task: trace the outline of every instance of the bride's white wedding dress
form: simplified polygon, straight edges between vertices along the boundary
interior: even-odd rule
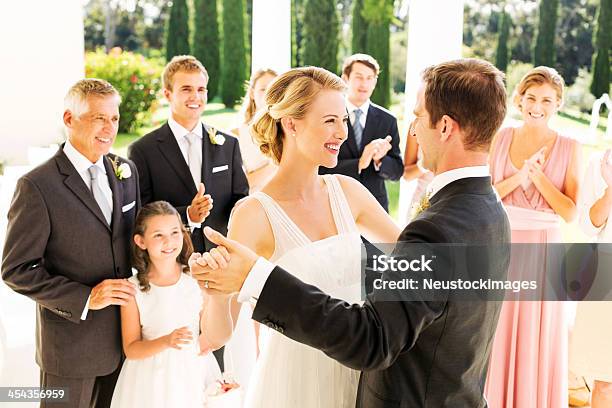
[[[265,210],[273,231],[275,242],[275,250],[270,260],[288,271],[305,282],[314,285],[334,297],[353,303],[360,302],[361,240],[345,196],[336,175],[326,175],[322,176],[327,186],[333,217],[338,234],[315,242],[310,241],[274,200],[263,192],[256,192],[251,196],[258,200]],[[346,367],[328,357],[320,351],[292,340],[272,330],[259,357],[246,400],[246,407],[287,408],[330,408],[355,407],[356,396],[359,372]]]

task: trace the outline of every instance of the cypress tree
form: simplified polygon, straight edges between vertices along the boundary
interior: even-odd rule
[[[166,58],[169,62],[175,55],[183,55],[190,54],[189,37],[189,13],[186,0],[174,0],[171,7],[166,33]]]
[[[302,52],[303,26],[303,11],[304,7],[303,0],[291,0],[291,24],[292,36],[291,40],[292,66],[295,67],[302,66],[302,58],[301,60]]]
[[[303,43],[302,64],[322,67],[332,72],[337,72],[337,68],[338,62],[337,57],[339,46],[339,17],[336,8],[336,0],[307,0],[304,7],[303,38]]]
[[[220,81],[220,41],[217,6],[217,0],[195,0],[194,4],[195,8],[193,47],[193,53],[195,57],[203,63],[207,70],[209,75],[208,90],[208,97],[211,101],[218,94]]]
[[[245,24],[245,17],[244,0],[225,0],[223,6],[223,59],[222,82],[222,90],[221,94],[222,100],[226,107],[233,108],[236,103],[243,97],[244,91],[244,83],[247,78],[246,67]]]
[[[508,64],[508,55],[509,57],[508,43],[511,21],[509,14],[503,10],[501,17],[501,26],[497,44],[495,64],[497,68],[503,72],[506,72]]]
[[[555,58],[554,47],[555,32],[556,28],[559,0],[540,0],[539,11],[539,17],[538,30],[535,45],[533,51],[533,62],[534,66],[538,66],[543,65],[553,67]]]
[[[393,0],[364,0],[364,11],[363,15],[368,27],[366,41],[366,53],[372,56],[378,61],[380,68],[377,84],[371,98],[373,102],[385,107],[389,106],[391,101],[389,68],[390,66],[390,23],[393,16]]]
[[[368,29],[367,23],[362,14],[363,12],[363,0],[355,0],[354,3],[352,15],[352,53],[360,53],[365,52],[366,46],[367,31]]]
[[[605,93],[609,93],[611,77],[610,66],[610,49],[612,46],[612,0],[600,0],[599,8],[596,21],[597,23],[594,35],[594,47],[596,51],[593,60],[593,77],[590,89],[591,93],[597,98],[601,97]]]

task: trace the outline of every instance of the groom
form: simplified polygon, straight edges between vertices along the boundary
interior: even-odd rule
[[[257,256],[243,246],[208,228],[205,232],[210,240],[227,249],[225,269],[217,269],[203,261],[222,256],[223,250],[213,250],[192,266],[193,275],[212,289],[227,292],[239,292],[239,300],[257,299],[253,318],[297,341],[321,350],[329,356],[350,367],[362,370],[356,407],[486,407],[483,391],[489,356],[501,304],[497,302],[422,301],[418,302],[381,301],[371,294],[362,306],[349,304],[330,297],[315,287],[305,284],[286,271]],[[480,259],[489,259],[487,274],[498,277],[505,276],[508,268],[510,232],[506,214],[492,187],[487,165],[489,146],[506,113],[506,99],[502,73],[488,62],[462,58],[425,69],[410,130],[423,150],[424,165],[436,175],[429,187],[429,206],[400,234],[399,241],[411,243],[451,243],[480,245],[486,251]],[[473,261],[467,258],[468,271],[474,268]]]

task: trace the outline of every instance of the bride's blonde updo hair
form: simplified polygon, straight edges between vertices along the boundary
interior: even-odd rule
[[[286,117],[297,119],[303,119],[318,94],[321,90],[336,90],[342,92],[346,90],[346,85],[340,77],[322,68],[316,67],[301,67],[292,69],[277,77],[270,85],[265,94],[265,107],[257,113],[250,128],[251,134],[263,153],[271,158],[278,164],[282,156],[284,133],[281,124],[281,118]]]

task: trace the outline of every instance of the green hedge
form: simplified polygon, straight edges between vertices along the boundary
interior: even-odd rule
[[[163,69],[163,62],[153,59],[148,59],[141,55],[130,52],[124,52],[118,48],[114,48],[107,54],[101,49],[95,52],[87,52],[85,58],[86,76],[108,80],[121,94],[122,100],[120,107],[120,121],[119,132],[126,133],[133,133],[139,128],[148,124],[152,113],[156,107],[157,94],[161,86],[161,73]]]

